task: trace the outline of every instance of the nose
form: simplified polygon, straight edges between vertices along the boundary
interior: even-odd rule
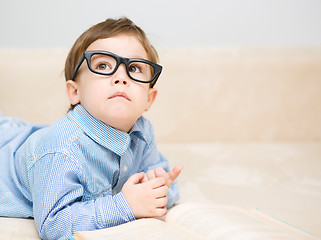
[[[129,83],[129,79],[127,74],[126,67],[124,64],[121,64],[118,68],[116,72],[114,73],[113,78],[113,82],[111,82],[115,85],[119,84],[119,85],[123,84],[121,85],[128,85]]]
[[[124,80],[120,80],[114,79],[113,82],[115,85],[120,84],[127,85],[128,83],[128,81]]]

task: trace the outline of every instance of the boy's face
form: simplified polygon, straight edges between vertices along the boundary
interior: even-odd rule
[[[110,76],[104,76],[93,73],[89,70],[85,60],[77,73],[77,81],[68,80],[66,84],[67,94],[71,104],[75,105],[79,103],[94,117],[102,121],[110,126],[128,133],[136,121],[143,113],[149,109],[154,101],[157,94],[157,90],[149,87],[149,83],[141,83],[131,80],[127,74],[125,65],[121,64],[115,73]],[[111,52],[123,57],[130,58],[140,58],[147,59],[147,54],[140,42],[136,37],[129,35],[119,35],[110,38],[95,40],[85,51],[102,50]]]

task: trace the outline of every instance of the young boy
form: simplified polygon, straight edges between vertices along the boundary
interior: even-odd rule
[[[168,208],[178,200],[178,191],[175,180],[183,168],[179,165],[169,172],[168,160],[157,151],[151,123],[142,116],[143,112],[148,110],[156,98],[157,90],[153,88],[161,72],[161,66],[156,64],[157,54],[147,39],[144,32],[128,19],[122,18],[117,20],[109,19],[90,28],[77,39],[66,60],[65,69],[67,95],[71,104],[71,109],[65,118],[50,126],[33,125],[19,122],[13,128],[11,119],[0,118],[0,166],[3,172],[0,177],[0,216],[19,217],[34,217],[41,239],[67,239],[77,231],[91,230],[109,227],[144,217],[159,217],[165,215]]]

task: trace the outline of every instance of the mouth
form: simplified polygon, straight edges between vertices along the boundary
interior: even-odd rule
[[[122,92],[118,92],[114,93],[111,97],[107,98],[109,99],[122,98],[127,100],[130,101],[131,101],[127,95],[126,93]]]

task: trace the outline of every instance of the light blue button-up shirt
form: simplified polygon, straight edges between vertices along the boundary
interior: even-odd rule
[[[41,126],[28,124],[22,127],[0,128],[0,216],[21,217],[34,217],[41,239],[67,239],[77,231],[91,230],[114,226],[136,219],[121,191],[123,185],[132,174],[153,169],[159,166],[169,171],[168,160],[157,150],[151,123],[146,119],[142,117],[137,121],[129,133],[124,133],[109,126],[91,116],[81,105],[77,105],[68,115],[53,125],[47,126]],[[171,207],[178,198],[178,189],[175,181],[169,190],[167,208]]]

